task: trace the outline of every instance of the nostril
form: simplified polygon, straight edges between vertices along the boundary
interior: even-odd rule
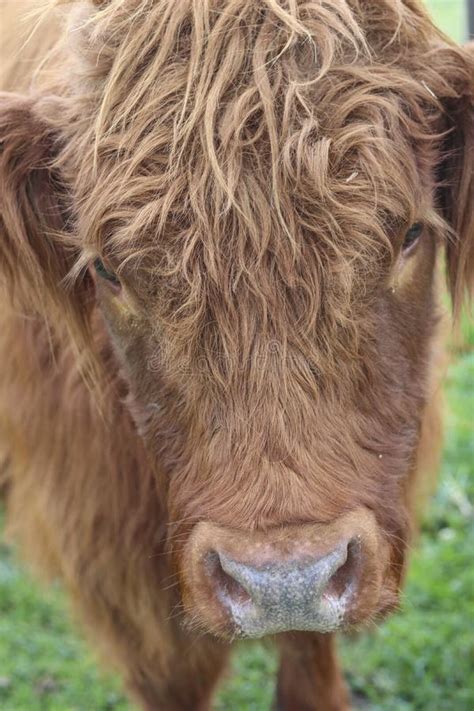
[[[341,597],[357,579],[360,560],[360,542],[356,539],[351,539],[347,546],[347,554],[345,560],[341,565],[334,573],[330,579],[324,593],[326,595],[333,595],[337,597]]]
[[[251,597],[247,591],[240,582],[223,569],[221,557],[217,551],[210,551],[206,557],[206,565],[208,574],[213,581],[215,588],[220,596],[231,600],[237,603],[246,603],[251,601]]]

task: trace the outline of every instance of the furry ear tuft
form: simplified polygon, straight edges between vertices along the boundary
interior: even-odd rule
[[[73,332],[76,341],[88,331],[90,286],[86,279],[79,280],[70,288],[66,286],[66,277],[78,256],[69,232],[72,220],[70,196],[55,161],[61,146],[53,125],[42,114],[42,108],[50,112],[51,102],[41,97],[25,97],[17,94],[0,93],[0,283],[15,307],[24,312],[40,315],[56,329],[64,327]]]
[[[459,315],[464,298],[471,300],[474,294],[474,44],[470,43],[467,48],[454,49],[449,47],[449,55],[441,51],[446,60],[439,73],[448,73],[447,80],[456,95],[443,100],[448,132],[444,150],[445,158],[441,168],[441,179],[443,187],[440,192],[440,203],[443,214],[453,232],[447,246],[447,276],[455,316]]]
[[[44,298],[46,285],[50,294],[57,296],[61,281],[67,273],[67,261],[65,252],[57,243],[67,221],[66,193],[59,176],[52,166],[55,150],[55,135],[46,123],[37,116],[33,100],[16,95],[2,93],[0,98],[0,247],[2,276],[7,280],[10,295],[24,307],[31,307],[35,309]]]
[[[461,112],[458,119],[456,132],[453,136],[453,142],[450,146],[450,157],[447,164],[448,184],[447,200],[445,206],[445,214],[455,234],[455,238],[448,244],[447,253],[448,280],[455,313],[458,314],[465,296],[471,301],[474,294],[474,111],[472,105]]]

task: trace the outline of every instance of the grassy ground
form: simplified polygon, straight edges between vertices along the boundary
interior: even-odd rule
[[[467,711],[474,708],[473,592],[474,588],[474,445],[472,440],[474,400],[474,330],[465,328],[467,344],[458,354],[449,371],[447,386],[448,403],[446,447],[439,488],[423,527],[421,539],[414,553],[402,611],[373,633],[354,640],[341,640],[341,652],[347,677],[360,707],[372,711]],[[12,550],[0,543],[0,710],[9,711],[130,711],[130,707],[121,694],[118,681],[99,672],[93,657],[69,623],[64,599],[59,588],[43,591],[17,563]],[[241,651],[235,657],[232,676],[221,693],[216,707],[220,711],[264,711],[271,702],[276,662],[271,653],[257,645]],[[440,25],[454,36],[461,37],[464,31],[462,4],[453,0],[433,0],[432,5]]]

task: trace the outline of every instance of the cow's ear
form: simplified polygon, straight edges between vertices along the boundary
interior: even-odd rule
[[[439,204],[451,231],[447,244],[447,276],[455,314],[459,313],[465,296],[471,300],[474,292],[474,43],[462,48],[447,47],[438,51],[439,72],[444,81],[447,96],[439,96],[443,104],[446,134],[440,176]]]
[[[8,93],[0,93],[0,282],[6,285],[7,293],[16,305],[24,311],[40,313],[54,323],[59,316],[75,330],[84,330],[87,317],[87,278],[78,280],[72,287],[67,282],[67,276],[77,257],[71,237],[71,194],[63,180],[57,159],[61,148],[54,122],[46,117],[53,107],[46,97],[29,97]]]

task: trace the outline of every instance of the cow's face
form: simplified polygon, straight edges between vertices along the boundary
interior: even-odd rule
[[[169,512],[169,541],[189,621],[222,636],[257,636],[294,629],[327,631],[366,620],[396,605],[408,534],[410,481],[416,470],[421,425],[430,390],[433,339],[436,325],[435,269],[438,246],[453,230],[466,233],[449,259],[454,283],[464,278],[471,218],[465,168],[456,154],[446,159],[446,139],[435,134],[451,126],[453,146],[468,141],[458,97],[465,94],[468,57],[449,47],[439,48],[428,71],[425,58],[435,34],[423,13],[386,7],[383,29],[372,35],[356,15],[328,14],[320,8],[298,19],[246,6],[247,18],[224,10],[202,18],[207,40],[201,42],[198,21],[182,2],[170,16],[135,15],[131,34],[125,8],[101,12],[92,38],[101,42],[100,63],[93,64],[75,122],[69,114],[59,163],[73,193],[81,264],[93,275],[97,302],[128,388],[128,406],[153,460]],[[448,180],[457,208],[435,187],[440,178]],[[450,111],[443,116],[442,98],[451,97]]]
[[[167,223],[150,255],[121,265],[104,248],[91,264],[99,304],[129,387],[129,408],[149,448],[168,498],[170,534],[187,610],[200,625],[223,634],[257,636],[289,629],[330,630],[387,610],[396,603],[408,532],[408,487],[416,467],[421,424],[430,388],[433,337],[437,319],[434,294],[437,245],[442,240],[441,222],[435,213],[429,175],[417,167],[418,155],[403,147],[402,137],[381,136],[373,147],[370,123],[360,123],[365,156],[353,147],[352,159],[342,159],[324,196],[316,188],[320,170],[331,171],[332,155],[347,138],[352,126],[333,131],[327,166],[314,159],[314,169],[280,194],[291,231],[286,234],[273,207],[268,171],[253,169],[249,176],[262,220],[254,224],[252,238],[232,206],[215,217],[212,202],[207,206],[210,222],[207,231],[192,223],[184,230]],[[176,205],[191,210],[188,197],[196,188],[184,180]],[[384,199],[401,213],[379,217],[375,209]],[[324,150],[318,137],[304,151]],[[333,207],[326,214],[323,199]]]

